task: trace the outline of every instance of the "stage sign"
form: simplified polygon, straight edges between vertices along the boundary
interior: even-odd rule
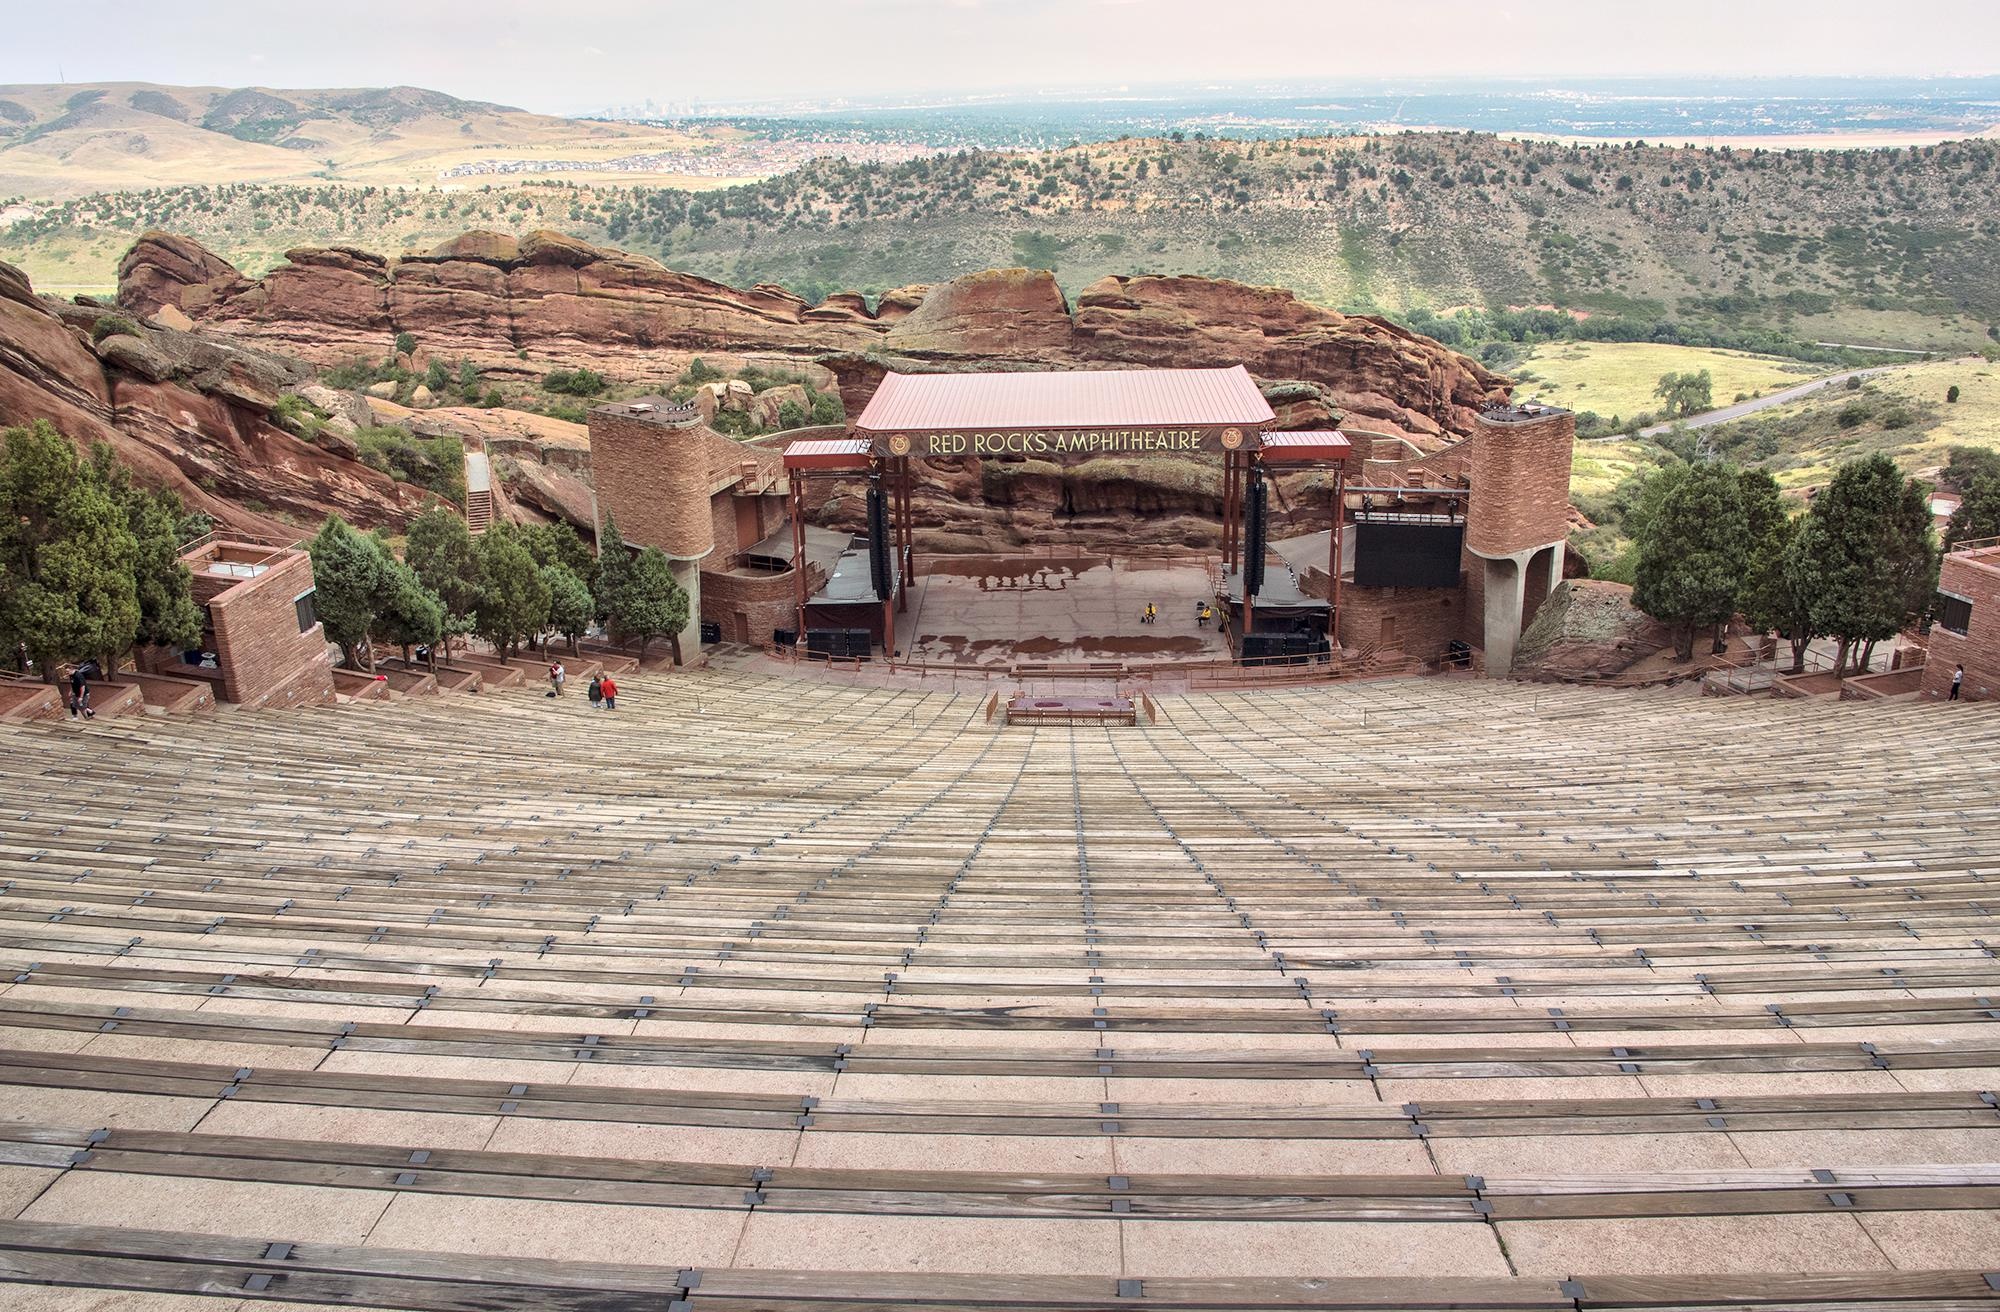
[[[1258,430],[1238,427],[1145,427],[1137,428],[1057,429],[995,431],[961,430],[875,435],[875,450],[878,455],[897,456],[1055,458],[1065,456],[1095,457],[1209,453],[1257,449],[1261,445]]]
[[[1463,523],[1433,523],[1360,520],[1355,525],[1353,581],[1359,587],[1453,588],[1460,584]]]

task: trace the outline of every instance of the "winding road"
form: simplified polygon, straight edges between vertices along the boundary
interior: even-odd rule
[[[1639,430],[1637,436],[1644,438],[1658,437],[1677,427],[1697,429],[1731,421],[1765,409],[1797,400],[1825,387],[1843,385],[1850,379],[1863,378],[1901,367],[1892,365],[1853,369],[1820,377],[1767,395],[1736,403],[1674,421],[1656,424]],[[1625,434],[1591,440],[1598,441],[1618,440]]]

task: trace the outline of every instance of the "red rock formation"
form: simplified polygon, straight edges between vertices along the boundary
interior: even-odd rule
[[[190,508],[204,511],[227,529],[273,536],[297,535],[298,529],[273,517],[270,511],[288,512],[303,526],[334,510],[361,524],[401,523],[422,506],[419,491],[301,440],[271,423],[267,408],[276,398],[283,370],[267,356],[198,340],[170,330],[142,329],[143,336],[111,335],[93,351],[86,326],[105,311],[57,304],[37,298],[20,271],[0,263],[0,427],[47,419],[81,445],[106,442],[143,482],[175,490]]]
[[[397,332],[411,331],[429,353],[468,358],[494,373],[538,373],[554,364],[586,365],[619,380],[657,380],[698,351],[829,356],[850,413],[856,413],[885,369],[1244,365],[1260,378],[1315,383],[1347,415],[1423,439],[1467,431],[1480,404],[1505,397],[1507,382],[1462,355],[1378,319],[1340,314],[1280,290],[1200,277],[1133,276],[1100,279],[1069,305],[1049,271],[988,269],[933,288],[907,287],[881,296],[871,314],[863,298],[846,293],[813,307],[781,288],[763,285],[745,291],[668,269],[648,259],[543,231],[519,238],[474,231],[421,255],[392,260],[348,248],[294,250],[286,263],[253,284],[188,239],[146,234],[121,263],[120,301],[143,312],[171,303],[205,326],[285,349],[319,363],[383,351]]]

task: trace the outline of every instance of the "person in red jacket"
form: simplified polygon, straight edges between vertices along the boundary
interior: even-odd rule
[[[603,706],[606,711],[615,709],[615,701],[617,694],[617,686],[613,678],[607,674],[601,681],[601,689],[603,696]]]

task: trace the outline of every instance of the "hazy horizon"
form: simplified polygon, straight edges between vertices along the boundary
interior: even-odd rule
[[[1858,0],[1687,1],[1669,22],[1574,0],[1481,4],[1468,0],[1414,0],[1390,12],[1352,4],[1241,0],[1219,24],[1212,4],[1183,0],[754,0],[727,7],[620,0],[571,6],[552,33],[547,8],[508,0],[482,6],[470,25],[463,7],[415,0],[355,0],[332,25],[321,15],[233,0],[209,0],[196,18],[125,0],[78,8],[6,2],[0,9],[11,40],[0,54],[0,83],[136,81],[188,85],[300,88],[412,85],[546,113],[579,114],[635,102],[887,101],[941,95],[1115,94],[1124,90],[1397,80],[1573,83],[1583,81],[1989,76],[2000,70],[2000,27],[1987,0],[1933,0],[1920,23]]]

